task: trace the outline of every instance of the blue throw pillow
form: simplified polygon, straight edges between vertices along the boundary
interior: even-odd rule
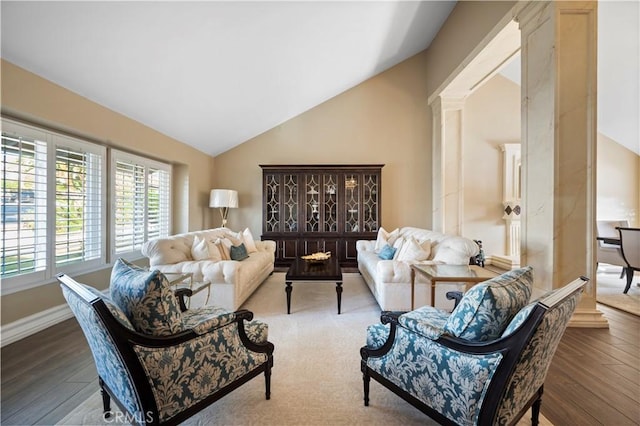
[[[450,335],[471,341],[483,341],[492,340],[500,336],[517,313],[529,302],[533,281],[533,274],[531,266],[513,270],[474,286],[467,292],[449,317],[444,327],[444,331]]]
[[[135,329],[139,332],[156,336],[167,336],[183,331],[182,316],[175,296],[166,277],[159,270],[149,271],[118,258],[113,267],[110,285],[110,295],[114,304],[123,311]]]
[[[233,244],[230,248],[230,256],[231,260],[241,261],[249,257],[245,246],[243,242],[238,246],[233,246]]]
[[[394,256],[397,249],[387,244],[379,251],[378,257],[384,260],[389,260],[393,259]]]

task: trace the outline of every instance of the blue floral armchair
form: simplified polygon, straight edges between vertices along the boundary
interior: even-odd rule
[[[133,424],[178,424],[253,378],[264,372],[266,386],[266,399],[270,399],[270,378],[273,361],[273,344],[267,341],[268,328],[266,324],[252,319],[253,314],[245,310],[230,312],[222,308],[210,307],[181,311],[166,278],[158,271],[146,271],[119,259],[113,267],[109,296],[91,287],[78,283],[64,274],[58,276],[64,296],[82,328],[91,349],[98,373],[104,408],[105,418],[110,415],[110,403],[112,397]]]
[[[532,406],[532,424],[537,425],[544,380],[553,355],[579,300],[581,291],[587,280],[582,278],[549,293],[537,301],[529,303],[532,280],[531,267],[512,271],[476,286],[467,292],[451,314],[431,307],[423,307],[407,313],[382,312],[381,323],[367,328],[367,345],[361,349],[361,366],[364,382],[364,404],[368,407],[370,379],[374,379],[440,423],[463,425],[502,425],[515,424]]]

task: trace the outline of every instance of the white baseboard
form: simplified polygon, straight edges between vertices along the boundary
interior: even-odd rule
[[[0,330],[1,335],[0,344],[0,348],[15,342],[72,317],[73,315],[67,304],[63,304],[26,317],[2,326]]]
[[[520,266],[519,258],[516,258],[504,255],[491,255],[486,257],[485,263],[488,264],[493,265],[501,269],[510,270],[521,267]]]

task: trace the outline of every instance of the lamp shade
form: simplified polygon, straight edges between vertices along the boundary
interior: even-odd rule
[[[210,202],[209,207],[214,208],[220,207],[233,208],[238,208],[238,196],[237,191],[233,190],[225,189],[213,189],[210,193]]]

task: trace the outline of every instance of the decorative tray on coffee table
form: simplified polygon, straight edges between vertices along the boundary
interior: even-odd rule
[[[331,257],[331,252],[317,252],[308,255],[302,256],[300,257],[307,262],[312,263],[321,263],[327,260]]]

